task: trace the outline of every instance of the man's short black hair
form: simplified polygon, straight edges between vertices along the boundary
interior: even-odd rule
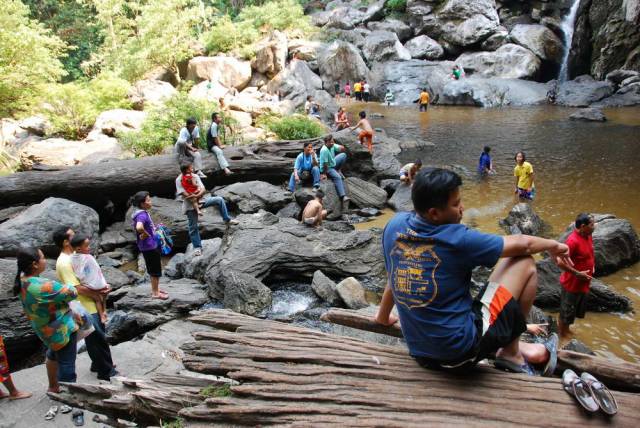
[[[484,146],[484,150],[483,148],[484,153],[489,153],[491,150],[492,149],[488,146]]]
[[[578,230],[581,226],[585,225],[588,225],[591,221],[593,218],[590,214],[584,213],[580,213],[576,218],[575,222],[575,226]]]
[[[218,116],[218,112],[213,112],[211,115],[211,120],[214,121],[217,117]]]
[[[69,226],[59,226],[54,232],[52,238],[54,243],[58,248],[62,249],[64,244],[65,240],[69,239],[68,231],[72,228]]]
[[[180,165],[180,170],[182,174],[184,174],[186,173],[188,168],[193,164],[189,162],[182,162]]]
[[[417,166],[422,166],[422,160],[420,159],[416,159],[414,163]]]
[[[323,190],[319,189],[317,189],[315,193],[315,197],[321,199],[325,197],[325,194]]]
[[[360,118],[364,118],[366,117],[366,113],[365,111],[361,111],[360,113],[359,111],[359,116]]]
[[[307,101],[309,101],[313,98],[311,97],[313,96],[309,95],[306,97]]]
[[[329,134],[324,137],[324,141],[325,143],[330,141],[334,139],[333,138],[332,134]]]
[[[447,206],[451,194],[462,185],[461,177],[456,173],[447,169],[437,168],[426,168],[418,172],[412,186],[412,201],[416,212],[421,213],[425,213],[431,208],[443,208]]]
[[[197,125],[197,121],[194,117],[190,117],[186,119],[186,125]]]
[[[311,145],[312,147],[313,143],[311,141],[307,141],[303,143],[303,151],[307,146]]]
[[[90,238],[86,235],[80,234],[75,234],[73,238],[71,239],[70,244],[72,248],[77,248],[83,245],[84,241]]]

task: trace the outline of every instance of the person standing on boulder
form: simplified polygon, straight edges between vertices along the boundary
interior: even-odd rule
[[[517,153],[515,157],[516,165],[514,168],[515,184],[515,192],[521,200],[533,200],[535,196],[534,174],[532,165],[526,161],[526,155],[523,151]]]
[[[382,243],[388,280],[375,321],[383,325],[393,325],[398,319],[390,313],[396,304],[403,334],[411,355],[423,367],[446,371],[467,371],[495,351],[495,368],[534,375],[531,364],[545,365],[543,374],[552,375],[557,359],[558,336],[552,334],[543,345],[520,342],[520,335],[527,330],[526,318],[535,299],[538,280],[535,261],[531,255],[547,251],[558,262],[569,262],[569,247],[557,241],[524,235],[502,236],[482,233],[461,224],[464,208],[461,196],[462,179],[453,171],[437,168],[426,168],[418,173],[412,187],[413,212],[398,213],[384,228]],[[470,295],[472,271],[477,266],[494,267],[492,274],[475,299]]]
[[[584,318],[591,280],[595,269],[595,260],[592,236],[595,229],[595,220],[590,214],[581,213],[576,217],[575,228],[564,243],[569,247],[571,263],[561,262],[557,265],[564,271],[559,278],[562,285],[560,311],[558,322],[558,328],[561,339],[566,340],[572,333],[570,329],[576,318]]]
[[[152,202],[149,192],[145,191],[139,191],[130,199],[129,203],[134,209],[133,213],[131,217],[134,232],[136,236],[136,242],[139,250],[142,254],[145,262],[147,272],[150,277],[152,298],[156,299],[167,300],[169,297],[165,291],[159,289],[159,280],[162,275],[161,254],[158,243],[155,238],[155,226],[148,211],[152,208]]]
[[[78,294],[77,300],[91,317],[94,328],[94,332],[87,336],[85,340],[87,351],[91,360],[91,371],[96,372],[98,379],[107,381],[118,374],[113,363],[109,345],[107,340],[105,325],[99,315],[95,301],[106,296],[111,290],[109,289],[99,292],[82,285],[74,272],[71,257],[74,252],[70,242],[76,234],[70,226],[62,226],[54,231],[53,242],[60,250],[60,254],[56,262],[56,274],[61,283],[74,286]]]
[[[362,110],[359,114],[360,120],[354,126],[350,128],[353,132],[356,128],[361,128],[361,131],[358,135],[358,139],[361,145],[367,147],[368,151],[372,154],[373,150],[373,146],[374,130],[369,121],[366,117],[366,112]]]
[[[319,164],[311,142],[305,142],[303,145],[303,151],[297,157],[294,164],[294,169],[289,181],[289,190],[293,193],[296,189],[296,185],[304,181],[308,181],[308,179],[312,177],[314,189],[320,187],[320,173]]]
[[[343,181],[344,177],[341,172],[341,168],[345,164],[347,157],[343,147],[336,144],[331,134],[324,137],[324,144],[320,151],[320,158],[319,162],[321,174],[321,180],[326,180],[328,176],[333,182],[339,197],[343,203],[349,202],[350,198],[346,194]]]
[[[229,164],[224,155],[222,149],[226,146],[221,143],[219,136],[219,125],[222,121],[220,115],[215,111],[211,116],[212,123],[207,134],[207,145],[208,151],[214,154],[218,162],[219,166],[223,171],[225,175],[231,175],[232,171],[228,168]]]
[[[178,156],[179,163],[188,162],[192,163],[196,172],[199,177],[203,178],[207,177],[202,170],[203,168],[203,164],[201,155],[198,150],[200,134],[196,119],[192,117],[186,120],[186,126],[181,129],[177,140],[174,147],[174,151]]]
[[[189,195],[185,190],[182,184],[182,173],[175,179],[176,195],[177,199],[182,199],[182,212],[187,216],[188,222],[188,231],[191,242],[194,248],[194,256],[198,256],[202,254],[202,247],[198,224],[198,215],[192,204],[188,199]],[[201,210],[214,205],[218,206],[224,222],[233,225],[237,225],[238,221],[230,217],[223,197],[215,196],[202,197],[202,201]],[[198,193],[204,193],[206,190],[202,182],[198,176],[194,176],[195,183],[198,189]],[[181,171],[192,171],[192,164],[186,163],[181,165]]]

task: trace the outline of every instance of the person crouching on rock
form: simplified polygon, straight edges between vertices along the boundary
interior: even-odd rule
[[[571,263],[559,262],[558,266],[564,271],[560,277],[560,282],[563,288],[561,294],[560,312],[558,322],[558,328],[561,339],[567,339],[571,334],[570,325],[574,323],[575,318],[584,318],[586,310],[586,303],[595,266],[594,250],[592,236],[595,229],[594,219],[590,214],[580,213],[575,220],[575,228],[564,243],[569,247]]]
[[[152,298],[164,300],[170,298],[166,292],[159,289],[159,280],[162,275],[161,256],[159,245],[155,238],[155,227],[148,211],[152,208],[152,203],[151,198],[148,191],[139,191],[130,199],[129,203],[134,207],[134,211],[132,215],[133,228],[135,232],[137,245],[139,250],[143,255],[147,272],[151,279],[151,286]]]
[[[334,117],[336,131],[339,131],[348,128],[350,125],[345,111],[343,107],[339,107],[338,111],[337,112]]]
[[[414,180],[416,175],[421,168],[422,167],[422,163],[421,159],[417,159],[415,162],[404,165],[401,169],[399,174],[401,182],[410,185],[412,184]]]
[[[191,203],[198,216],[202,215],[200,208],[200,201],[204,194],[204,189],[198,187],[198,182],[193,173],[193,166],[190,164],[182,164],[180,168],[182,174],[181,179],[182,188],[184,189],[184,193],[186,194],[185,199]]]
[[[306,205],[303,211],[302,216],[302,221],[304,225],[316,227],[321,225],[323,220],[327,217],[327,210],[323,209],[323,203],[324,193],[321,189],[317,189],[315,193],[315,198],[309,201]]]
[[[393,325],[398,319],[390,315],[395,302],[404,336],[411,355],[424,367],[447,371],[467,371],[495,351],[495,368],[534,375],[531,364],[544,365],[544,374],[552,375],[557,360],[558,337],[553,333],[543,345],[521,342],[520,335],[527,330],[526,318],[535,299],[538,280],[535,261],[531,255],[548,251],[556,262],[569,262],[569,247],[557,241],[524,235],[501,236],[479,232],[461,224],[464,208],[461,196],[462,179],[453,171],[437,168],[427,168],[418,173],[412,187],[413,212],[398,213],[384,228],[382,243],[388,281],[375,320],[382,325]],[[494,267],[493,272],[474,300],[470,294],[472,270],[477,266]]]
[[[353,132],[357,127],[362,129],[358,135],[358,139],[360,144],[368,148],[369,153],[373,153],[373,144],[374,132],[373,128],[370,123],[366,117],[366,112],[362,110],[359,114],[360,119],[357,124],[350,128]]]

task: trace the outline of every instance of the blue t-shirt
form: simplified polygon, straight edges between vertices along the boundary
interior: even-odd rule
[[[501,236],[481,233],[461,224],[432,225],[414,212],[396,214],[385,228],[382,242],[388,281],[392,288],[404,336],[412,356],[421,356],[443,361],[453,360],[462,356],[471,349],[477,339],[470,290],[471,270],[480,265],[490,267],[496,263],[503,251],[503,240]]]
[[[481,155],[479,160],[478,171],[481,174],[486,173],[487,170],[490,169],[491,165],[491,158],[489,154],[484,152]]]
[[[313,166],[313,160],[314,154],[305,155],[304,151],[298,155],[295,161],[294,169],[300,171],[311,171]]]

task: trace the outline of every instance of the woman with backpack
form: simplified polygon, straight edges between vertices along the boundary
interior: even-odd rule
[[[169,297],[166,292],[159,289],[159,280],[162,275],[161,256],[161,250],[155,236],[156,228],[152,220],[148,211],[152,208],[152,203],[149,192],[145,191],[139,191],[130,199],[129,203],[134,207],[134,211],[132,215],[133,228],[136,235],[136,242],[139,250],[143,255],[145,262],[147,272],[151,279],[152,298],[165,300]]]

